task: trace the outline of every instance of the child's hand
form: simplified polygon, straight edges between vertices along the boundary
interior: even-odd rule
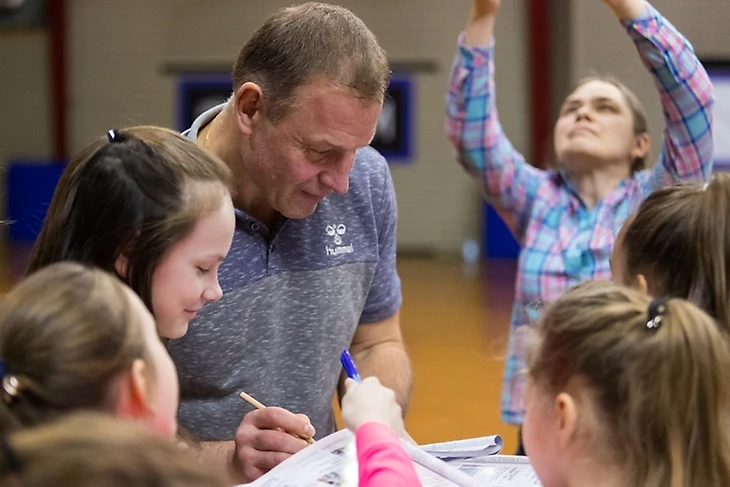
[[[348,378],[345,383],[346,393],[342,400],[342,417],[346,427],[354,432],[362,425],[371,422],[378,422],[390,426],[400,437],[407,438],[404,426],[401,407],[396,401],[394,392],[382,385],[376,377],[367,377],[360,384]]]

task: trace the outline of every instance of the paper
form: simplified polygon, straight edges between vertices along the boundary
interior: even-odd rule
[[[328,485],[343,486],[358,486],[358,471],[354,435],[347,430],[341,430],[300,451],[257,480],[246,485],[252,487],[303,487],[310,486],[323,487]]]
[[[246,485],[250,487],[324,487],[328,486],[353,487],[358,486],[358,467],[354,434],[346,430],[342,430],[323,439],[299,452],[257,480]],[[414,466],[423,487],[530,487],[539,486],[533,471],[525,457],[506,457],[494,456],[454,459],[447,463],[436,458],[419,447],[404,443],[404,447],[414,461]],[[487,444],[483,438],[475,438],[471,443],[483,445]],[[474,450],[470,445],[468,452]]]
[[[251,487],[324,487],[328,485],[343,487],[356,487],[358,483],[358,468],[354,435],[347,430],[342,430],[323,439],[299,452],[256,481],[247,485]],[[414,463],[418,475],[424,487],[471,487],[473,481],[467,476],[434,458],[424,455],[441,468],[442,472],[451,470],[458,477],[466,480],[467,484],[460,484],[449,480],[439,473],[434,472],[418,463]]]
[[[448,461],[449,465],[472,477],[476,484],[483,487],[538,487],[542,485],[539,480],[527,457],[521,456],[506,456],[494,455],[477,458],[463,459]]]
[[[421,448],[405,441],[401,440],[401,444],[414,462],[418,475],[424,485],[424,477],[419,469],[426,469],[428,473],[432,473],[437,474],[440,478],[449,480],[449,484],[432,484],[435,485],[455,485],[465,487],[476,485],[471,477],[426,452]]]
[[[501,437],[495,435],[463,440],[451,441],[420,446],[422,450],[432,455],[442,459],[479,457],[498,454],[502,450],[503,441]]]

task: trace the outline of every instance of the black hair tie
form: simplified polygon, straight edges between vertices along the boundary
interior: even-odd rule
[[[662,322],[662,317],[666,315],[668,298],[655,298],[650,304],[648,310],[648,320],[646,324],[646,327],[651,330],[655,330],[659,328]]]
[[[124,139],[120,132],[116,129],[112,129],[107,132],[107,136],[109,140],[109,142],[113,143],[122,142]]]

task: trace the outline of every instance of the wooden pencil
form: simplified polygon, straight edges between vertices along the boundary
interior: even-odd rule
[[[240,392],[240,397],[247,402],[257,409],[262,409],[266,408],[266,406],[254,398],[250,395],[244,392]],[[305,441],[310,445],[315,443],[314,439],[310,437],[306,437],[298,435],[292,435]]]

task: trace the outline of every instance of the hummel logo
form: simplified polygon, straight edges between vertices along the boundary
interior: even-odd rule
[[[343,245],[343,237],[347,230],[346,226],[342,223],[337,225],[327,225],[326,230],[326,234],[332,238],[335,245],[334,247],[325,246],[326,254],[330,256],[334,256],[344,254],[353,253],[354,249],[352,244],[348,245]]]
[[[346,227],[343,223],[336,226],[332,225],[328,225],[326,228],[326,233],[333,238],[336,245],[342,245],[342,237],[346,232]]]

